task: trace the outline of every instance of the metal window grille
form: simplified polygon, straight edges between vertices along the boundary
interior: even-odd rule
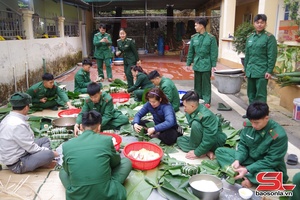
[[[45,18],[40,17],[37,15],[33,15],[32,19],[33,21],[33,27],[34,37],[37,38],[42,38],[46,36],[44,35],[48,35],[50,37],[54,37],[59,36],[58,26],[58,22],[57,18]]]
[[[74,37],[79,36],[79,27],[78,22],[65,21],[64,30],[64,34],[65,36]]]
[[[25,37],[25,33],[23,29],[23,21],[22,16],[18,14],[11,11],[0,11],[0,36],[4,37],[6,39],[15,39],[17,35],[23,38]]]

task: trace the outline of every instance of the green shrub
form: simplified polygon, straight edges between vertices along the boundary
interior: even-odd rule
[[[255,29],[253,25],[247,22],[245,22],[243,23],[237,27],[236,31],[234,32],[233,45],[235,49],[235,50],[238,54],[243,53],[245,53],[246,42],[247,38]]]

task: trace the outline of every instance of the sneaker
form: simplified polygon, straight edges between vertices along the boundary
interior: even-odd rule
[[[97,80],[95,81],[98,82],[103,82],[104,80],[104,78],[99,76]]]

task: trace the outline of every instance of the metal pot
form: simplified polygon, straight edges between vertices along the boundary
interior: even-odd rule
[[[192,176],[189,180],[189,184],[191,187],[193,194],[202,200],[215,200],[219,199],[220,192],[223,190],[223,184],[221,180],[217,177],[212,175],[204,174],[199,174]],[[199,181],[202,180],[211,181],[215,183],[218,188],[218,191],[210,192],[206,191],[202,191],[193,187],[191,184],[191,183],[195,181]]]
[[[63,118],[58,118],[53,120],[52,122],[52,126],[57,127],[64,127],[68,128],[73,129],[74,126],[76,122],[76,117],[61,117]]]
[[[225,94],[235,94],[239,92],[240,92],[241,86],[243,82],[244,78],[244,73],[233,74],[229,74],[219,73],[215,72],[214,75],[218,92]]]

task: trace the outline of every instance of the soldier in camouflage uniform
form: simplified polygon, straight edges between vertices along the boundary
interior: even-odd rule
[[[199,97],[205,101],[205,104],[211,104],[211,80],[210,80],[212,68],[216,66],[218,55],[218,48],[216,38],[205,30],[207,23],[207,18],[200,18],[195,21],[195,26],[196,34],[192,35],[189,48],[186,65],[189,66],[193,63],[194,77],[194,90],[198,93]]]

